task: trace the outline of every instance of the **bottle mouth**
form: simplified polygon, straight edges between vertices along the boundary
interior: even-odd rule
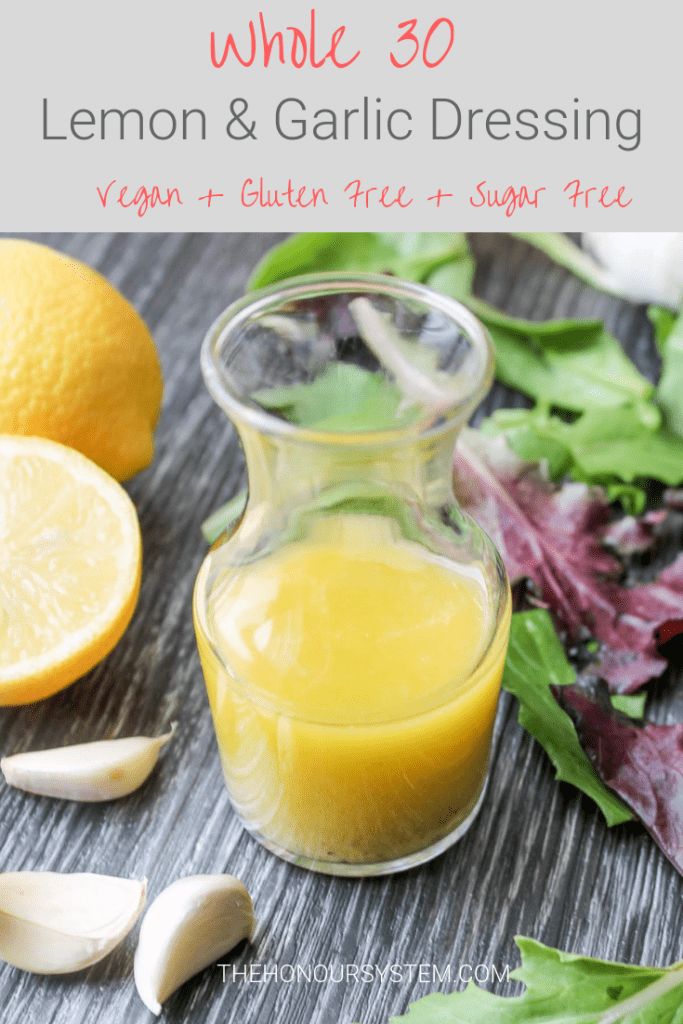
[[[368,446],[399,443],[438,435],[464,423],[490,387],[494,369],[493,347],[486,329],[464,305],[425,286],[388,276],[354,273],[322,273],[291,278],[282,283],[244,296],[229,306],[210,327],[202,345],[201,366],[206,385],[214,400],[237,425],[247,425],[265,434],[304,442]]]

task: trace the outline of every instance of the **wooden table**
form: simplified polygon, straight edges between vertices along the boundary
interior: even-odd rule
[[[108,659],[80,683],[36,707],[0,710],[0,752],[7,753],[115,735],[161,732],[177,719],[178,732],[152,779],[132,797],[106,806],[63,803],[0,787],[0,870],[94,871],[149,878],[151,898],[180,874],[227,871],[240,877],[254,896],[259,928],[253,946],[243,946],[229,962],[254,974],[222,980],[219,968],[207,970],[168,1001],[164,1019],[212,1024],[382,1024],[429,990],[456,988],[459,965],[516,965],[515,934],[524,934],[571,951],[638,962],[668,963],[683,956],[681,880],[642,829],[634,825],[608,830],[594,806],[571,788],[557,783],[545,755],[516,723],[516,708],[507,695],[501,703],[491,783],[483,811],[464,841],[436,861],[399,877],[362,881],[320,877],[280,862],[247,836],[233,816],[223,783],[191,623],[191,592],[205,549],[199,524],[242,480],[242,463],[235,436],[205,391],[199,372],[198,347],[211,320],[242,291],[251,266],[276,237],[233,235],[48,235],[43,240],[98,267],[134,302],[154,332],[164,367],[166,390],[154,464],[129,485],[141,518],[146,552],[140,606],[125,637]],[[594,293],[520,243],[497,235],[475,239],[479,263],[477,292],[511,312],[541,318],[557,315],[603,316],[645,372],[654,372],[655,356],[644,312]],[[4,1024],[135,1024],[152,1019],[136,995],[132,979],[133,937],[110,957],[84,974],[68,978],[36,978],[4,965],[0,971],[0,1017]],[[266,974],[288,965],[333,967],[335,979],[349,965],[402,965],[403,981],[293,981]],[[497,386],[486,407],[522,400]],[[425,982],[410,964],[429,965]]]

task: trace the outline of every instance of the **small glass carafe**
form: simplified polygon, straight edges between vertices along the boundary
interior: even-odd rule
[[[402,870],[434,857],[462,837],[480,808],[486,784],[493,725],[509,631],[510,593],[502,561],[488,537],[458,506],[453,492],[452,457],[457,435],[490,385],[493,369],[491,346],[484,328],[463,306],[422,286],[387,277],[325,274],[298,278],[236,301],[213,325],[203,347],[202,366],[208,389],[239,432],[248,471],[248,500],[238,524],[210,551],[199,572],[194,595],[195,629],[226,782],[232,803],[246,828],[271,851],[302,866],[333,874],[368,875]]]

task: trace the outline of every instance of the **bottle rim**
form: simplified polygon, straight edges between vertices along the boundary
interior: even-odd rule
[[[277,284],[245,295],[228,306],[211,325],[203,341],[201,352],[201,368],[205,383],[214,401],[236,423],[245,424],[266,435],[316,444],[371,445],[388,445],[435,437],[465,422],[490,388],[494,372],[493,346],[486,328],[463,304],[424,285],[384,275],[357,273],[326,272],[293,277]],[[469,342],[471,355],[467,376],[467,385],[448,408],[441,411],[437,422],[418,421],[381,430],[337,431],[301,426],[273,414],[244,392],[234,374],[226,366],[225,357],[240,344],[243,328],[254,318],[291,301],[355,292],[417,302],[448,317]]]

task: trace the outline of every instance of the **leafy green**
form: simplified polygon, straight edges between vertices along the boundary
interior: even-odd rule
[[[428,279],[429,286],[460,299],[484,322],[492,338],[496,354],[496,372],[498,379],[535,399],[563,409],[579,412],[596,407],[617,406],[630,401],[646,401],[652,393],[652,386],[639,372],[624,352],[616,338],[608,332],[600,320],[580,320],[532,321],[509,316],[474,296],[463,295],[458,289],[463,284],[456,275],[453,290],[449,290],[448,268],[442,268]]]
[[[475,261],[468,248],[467,253],[462,253],[459,257],[436,269],[429,275],[427,280],[430,288],[440,293],[469,304],[473,299],[473,287],[476,268]]]
[[[522,966],[511,973],[511,978],[525,984],[525,992],[519,997],[503,998],[480,989],[472,981],[465,990],[447,995],[433,994],[412,1004],[405,1016],[392,1018],[392,1024],[404,1021],[410,1024],[566,1024],[683,1024],[683,966],[676,964],[668,968],[644,967],[600,960],[556,950],[529,938],[519,937],[515,940],[521,954]]]
[[[634,694],[615,694],[610,697],[611,703],[615,709],[630,718],[638,720],[643,719],[647,697],[646,693],[643,692]]]
[[[469,247],[465,235],[456,233],[304,233],[290,237],[267,252],[252,274],[248,285],[250,289],[260,288],[297,275],[316,272],[349,271],[394,275],[408,280],[423,281],[440,265],[469,257]]]
[[[662,371],[656,391],[656,399],[663,412],[667,426],[676,435],[683,438],[683,310],[677,317],[668,310],[658,307],[650,307],[648,313],[655,331],[655,337],[662,360]]]
[[[259,391],[253,396],[259,404],[278,413],[288,420],[300,426],[329,431],[359,432],[388,430],[412,422],[420,412],[417,408],[407,404],[398,387],[381,373],[372,372],[350,363],[332,363],[311,382]]]
[[[246,506],[247,494],[245,490],[241,490],[226,503],[222,505],[203,521],[201,528],[202,533],[207,543],[211,545],[220,537],[234,527]]]
[[[491,332],[496,350],[498,379],[535,399],[546,401],[557,407],[578,412],[595,407],[618,406],[631,399],[645,399],[651,394],[652,387],[639,373],[625,354],[616,339],[602,326],[586,326],[580,321],[563,333],[548,333],[542,330],[522,331],[492,323],[484,316],[484,321]]]
[[[641,515],[645,509],[647,501],[647,493],[645,489],[636,485],[606,482],[602,485],[609,503],[619,503],[625,514],[635,516]]]
[[[581,746],[571,718],[560,708],[551,691],[551,686],[567,685],[575,681],[575,672],[567,660],[549,614],[544,609],[514,614],[503,681],[504,688],[519,700],[518,721],[541,745],[554,765],[557,779],[570,783],[590,797],[598,804],[609,826],[630,820],[632,815],[623,803],[602,784]]]
[[[677,321],[677,316],[671,309],[653,305],[648,307],[647,311],[648,317],[653,327],[655,339],[660,355],[663,355],[666,342],[672,331]]]
[[[610,409],[608,416],[601,409],[590,409],[571,423],[551,414],[542,406],[532,409],[502,409],[485,422],[486,433],[505,433],[509,443],[521,458],[534,462],[546,459],[550,475],[555,479],[569,472],[575,479],[607,485],[620,481],[630,483],[640,479],[655,479],[674,486],[683,481],[683,439],[660,427],[661,418],[654,406],[642,404],[626,404]]]
[[[570,318],[540,321],[512,316],[499,310],[484,300],[473,295],[468,298],[468,305],[491,328],[499,327],[524,336],[546,340],[550,343],[557,341],[568,347],[583,347],[586,335],[599,331],[604,325],[600,319],[578,319]]]

